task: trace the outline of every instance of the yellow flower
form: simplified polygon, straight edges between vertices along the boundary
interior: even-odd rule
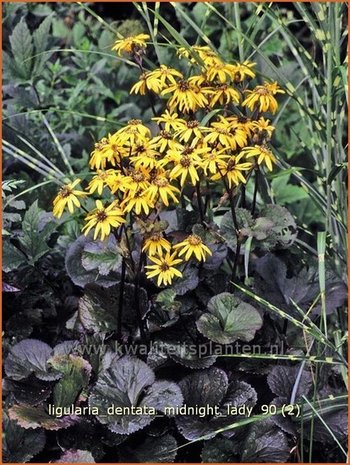
[[[102,138],[99,142],[95,143],[95,147],[91,154],[91,157],[89,163],[90,167],[94,169],[100,169],[100,168],[104,169],[106,166],[107,162],[107,158],[103,150],[104,148],[108,143],[108,142],[107,138]]]
[[[63,186],[53,201],[53,215],[60,219],[66,206],[68,206],[69,213],[73,213],[75,207],[80,208],[80,202],[78,197],[86,197],[88,194],[82,191],[76,190],[73,188],[80,183],[80,179],[73,180],[73,182]]]
[[[129,159],[133,162],[135,169],[139,169],[142,167],[152,169],[156,167],[157,163],[156,156],[159,155],[158,152],[153,149],[150,145],[149,141],[145,141],[135,145],[132,150],[132,155]]]
[[[138,216],[143,212],[147,215],[149,214],[151,208],[155,207],[154,206],[153,202],[151,202],[148,196],[145,191],[139,190],[135,192],[129,192],[128,196],[122,201],[121,205],[125,212],[129,212],[133,209]]]
[[[117,131],[116,135],[119,136],[123,144],[127,145],[132,146],[140,142],[142,142],[151,137],[151,133],[150,129],[143,125],[141,120],[137,119],[133,119],[128,121],[127,126],[122,128]]]
[[[212,147],[208,146],[207,152],[203,154],[202,159],[202,165],[204,173],[207,175],[209,170],[209,174],[216,174],[219,170],[224,169],[226,165],[225,160],[230,156],[225,154],[225,149],[217,149],[216,147]]]
[[[199,108],[204,108],[208,104],[208,100],[200,88],[195,86],[187,80],[182,79],[176,83],[168,87],[162,91],[161,95],[165,95],[171,93],[172,95],[168,102],[169,109],[172,111],[177,108],[184,113],[188,113],[192,111],[195,111]]]
[[[231,71],[230,66],[225,64],[226,63],[217,64],[217,63],[213,65],[206,68],[205,71],[206,77],[210,82],[217,81],[222,84],[228,82],[226,81],[230,81],[231,75]]]
[[[235,150],[239,147],[244,147],[247,143],[247,135],[245,131],[236,123],[228,121],[227,119],[221,116],[220,121],[211,123],[210,127],[206,130],[210,133],[205,136],[204,141],[210,144],[220,143],[223,147],[230,148]]]
[[[169,207],[169,201],[168,196],[176,203],[178,203],[178,200],[175,194],[180,194],[180,191],[176,187],[171,185],[169,180],[164,171],[162,171],[152,178],[150,186],[146,189],[145,194],[149,196],[150,200],[152,203],[160,197],[165,206]]]
[[[159,124],[163,123],[164,125],[164,129],[167,131],[176,130],[178,127],[178,120],[179,118],[177,113],[171,113],[167,110],[165,110],[165,112],[159,117],[154,117],[151,119],[155,121]]]
[[[98,194],[101,195],[103,191],[104,187],[109,187],[111,188],[113,184],[115,172],[115,170],[111,169],[109,170],[97,170],[97,174],[93,177],[88,186],[89,193],[91,194],[95,192],[97,190]]]
[[[227,119],[231,124],[232,126],[242,128],[240,129],[244,130],[248,137],[250,137],[253,131],[253,121],[250,119],[246,117],[242,116],[239,117],[235,116],[229,116],[231,117],[227,117]]]
[[[123,147],[123,142],[120,135],[117,133],[113,134],[109,134],[107,138],[105,137],[99,142],[95,146],[95,150],[91,154],[89,164],[92,169],[105,169],[109,162],[112,166],[116,166],[116,164],[120,164],[122,159],[127,156],[128,150]]]
[[[231,75],[234,81],[234,82],[238,83],[248,78],[252,79],[256,76],[254,72],[251,68],[257,64],[249,61],[244,61],[242,64],[238,63],[234,65],[230,65]]]
[[[175,150],[179,145],[179,144],[180,143],[173,139],[173,134],[170,132],[166,130],[160,130],[158,136],[152,138],[150,142],[150,147],[157,150],[161,154],[165,152],[169,149]]]
[[[87,223],[83,228],[84,234],[87,235],[92,228],[95,228],[94,237],[95,241],[100,233],[100,239],[102,240],[109,235],[111,231],[111,227],[119,227],[123,223],[125,223],[125,219],[123,217],[123,212],[119,206],[118,206],[116,201],[112,202],[108,207],[104,207],[101,200],[96,200],[96,208],[86,216],[85,220]]]
[[[160,68],[154,70],[149,73],[149,77],[150,81],[154,83],[160,89],[164,89],[169,84],[176,84],[175,77],[183,79],[182,73],[175,69],[168,67],[164,65],[160,65]]]
[[[208,255],[212,255],[211,250],[203,243],[201,238],[197,235],[193,234],[188,236],[185,240],[177,244],[172,248],[176,249],[180,249],[179,256],[185,255],[185,260],[188,261],[193,254],[197,259],[199,261],[205,261]]]
[[[175,276],[182,277],[182,273],[177,269],[173,266],[182,262],[182,259],[175,258],[176,252],[172,253],[168,252],[165,255],[151,256],[150,259],[155,265],[147,265],[144,267],[152,271],[145,272],[148,279],[158,276],[157,281],[157,285],[160,286],[164,283],[164,285],[171,284]]]
[[[170,242],[163,237],[161,233],[153,233],[152,235],[145,239],[144,244],[142,251],[146,251],[147,252],[149,256],[153,256],[157,254],[160,255],[164,254],[163,253],[163,248],[166,252],[170,252],[171,248],[171,246]]]
[[[199,180],[199,176],[197,171],[202,167],[202,162],[201,155],[207,151],[206,147],[198,148],[186,146],[181,146],[181,149],[173,150],[169,150],[167,154],[162,163],[167,162],[173,162],[174,166],[170,173],[170,178],[175,179],[181,176],[180,183],[182,187],[189,176],[194,186]]]
[[[195,120],[196,119],[191,119],[187,121],[183,119],[178,119],[178,128],[175,133],[175,137],[178,137],[180,141],[188,143],[193,136],[192,143],[196,144],[203,138],[203,134],[201,131],[205,129],[204,127],[201,127],[199,121]]]
[[[242,152],[236,156],[231,156],[227,162],[225,168],[220,167],[219,172],[213,175],[211,179],[212,181],[220,180],[224,176],[227,178],[230,189],[234,185],[238,185],[241,183],[246,183],[246,179],[241,172],[248,171],[252,168],[252,163],[248,162],[239,163],[244,156]]]
[[[232,102],[235,103],[239,103],[240,95],[238,91],[232,87],[226,84],[222,84],[221,86],[215,87],[212,93],[209,103],[209,107],[214,107],[218,103],[221,105],[227,105]]]
[[[133,193],[139,190],[145,190],[149,186],[150,182],[150,172],[145,168],[141,167],[138,169],[131,169],[128,171],[128,175],[124,177],[123,184],[126,187],[124,188],[130,192],[128,193]]]
[[[215,52],[208,46],[193,46],[192,49],[204,62],[208,66],[222,63],[221,59],[217,56]],[[196,58],[191,56],[189,50],[183,47],[180,47],[177,53],[180,58],[184,57],[190,59],[191,63],[197,63]]]
[[[127,176],[116,170],[114,170],[114,173],[111,177],[109,181],[109,186],[110,188],[112,193],[116,193],[118,191],[125,192],[126,189],[130,180],[129,180],[128,176]]]
[[[254,134],[253,137],[253,141],[259,143],[260,139],[266,139],[266,138],[270,139],[272,136],[272,134],[275,129],[275,127],[270,124],[270,120],[266,119],[262,117],[258,119],[260,120],[254,121],[252,122],[252,126]]]
[[[142,49],[146,48],[146,41],[150,39],[150,36],[146,34],[138,34],[138,35],[116,40],[112,49],[117,51],[119,57],[123,51],[130,54],[135,52],[134,51],[138,49]]]
[[[154,93],[159,94],[161,90],[172,84],[172,85],[176,84],[175,76],[182,79],[183,75],[178,71],[174,69],[168,67],[163,65],[158,69],[145,73],[141,74],[138,82],[134,84],[130,91],[130,94],[134,93],[137,94],[145,95],[147,90],[153,91]]]
[[[257,108],[259,112],[265,112],[269,111],[273,114],[275,113],[278,107],[278,103],[274,96],[275,94],[280,93],[284,93],[284,91],[280,88],[276,82],[270,84],[265,82],[265,84],[256,86],[253,90],[247,90],[246,93],[250,95],[242,102],[242,105],[247,107],[249,110],[253,111]]]
[[[150,90],[156,93],[159,93],[161,89],[157,81],[150,78],[150,73],[142,73],[139,78],[139,82],[138,80],[133,86],[130,91],[130,94],[136,93],[135,94],[145,95],[148,90]]]
[[[253,147],[248,147],[244,148],[241,152],[242,155],[246,156],[246,158],[254,157],[258,157],[257,161],[258,165],[261,165],[264,161],[269,171],[272,171],[273,167],[272,163],[276,163],[276,159],[270,149],[265,146],[260,146],[256,145]]]

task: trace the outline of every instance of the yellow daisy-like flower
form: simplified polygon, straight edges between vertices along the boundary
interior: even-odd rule
[[[246,179],[241,172],[249,171],[253,167],[252,163],[248,162],[240,162],[244,155],[242,152],[236,156],[231,156],[227,162],[224,168],[220,167],[219,172],[215,174],[210,179],[214,181],[220,180],[224,176],[227,178],[229,187],[236,186],[242,183],[246,183]]]
[[[109,170],[97,170],[97,174],[93,177],[88,186],[89,194],[90,194],[94,193],[97,189],[98,194],[101,195],[103,191],[104,187],[112,187],[114,180],[115,170],[111,169]]]
[[[217,64],[222,64],[222,61],[216,54],[209,46],[193,46],[192,49],[195,53],[197,53],[200,59],[204,61],[205,65],[209,66]],[[190,59],[191,63],[195,63],[198,61],[190,54],[189,50],[183,47],[180,47],[177,52],[177,53],[180,58],[184,57]]]
[[[176,203],[178,203],[178,200],[175,194],[180,194],[180,191],[175,186],[171,185],[169,180],[165,173],[161,171],[161,172],[154,177],[153,176],[149,187],[146,189],[145,194],[149,196],[150,200],[152,203],[159,198],[161,199],[165,206],[169,206],[169,197]]]
[[[205,261],[208,255],[212,255],[211,250],[203,243],[201,238],[197,234],[193,234],[188,236],[185,240],[173,246],[174,249],[180,249],[179,256],[185,255],[185,260],[187,261],[194,255],[198,261]]]
[[[116,135],[119,136],[123,144],[127,145],[132,146],[140,142],[142,142],[151,137],[151,133],[150,129],[143,125],[141,120],[137,119],[133,119],[128,121],[127,126],[122,128],[117,131]]]
[[[125,38],[116,40],[112,49],[113,50],[117,51],[118,55],[121,56],[122,52],[126,53],[131,54],[137,49],[143,49],[147,47],[146,41],[150,39],[150,36],[146,34],[139,34],[135,36],[130,36]]]
[[[170,132],[171,130],[175,130],[178,129],[178,123],[179,115],[176,113],[171,113],[167,110],[165,110],[165,112],[159,117],[153,117],[152,120],[157,122],[159,124],[164,124],[164,130]]]
[[[258,165],[260,165],[264,162],[266,165],[269,171],[272,171],[273,167],[273,163],[276,163],[276,158],[268,147],[255,145],[254,147],[248,147],[244,148],[241,152],[241,154],[245,156],[246,158],[257,157],[257,161]]]
[[[252,122],[253,134],[253,135],[252,139],[254,143],[258,144],[264,141],[264,140],[268,140],[271,139],[273,131],[275,130],[275,127],[270,124],[270,120],[269,120],[262,117],[258,119],[260,120],[254,121]]]
[[[86,197],[88,194],[82,191],[76,190],[73,188],[80,183],[80,179],[73,180],[73,182],[63,186],[53,201],[53,215],[58,218],[61,217],[66,206],[68,206],[69,213],[73,213],[75,207],[80,208],[80,202],[78,197]]]
[[[126,157],[129,153],[129,150],[124,147],[123,144],[124,143],[122,137],[117,132],[113,134],[109,134],[101,150],[101,156],[105,162],[109,163],[113,166],[119,165],[122,163],[122,159]]]
[[[202,166],[203,170],[206,175],[209,173],[212,174],[218,173],[220,170],[225,168],[226,164],[226,159],[231,157],[225,153],[227,151],[224,149],[217,149],[216,147],[212,147],[208,146],[208,151],[202,155]]]
[[[176,84],[175,78],[183,79],[183,74],[174,68],[170,68],[164,65],[160,65],[160,68],[154,70],[149,73],[149,79],[154,82],[154,85],[157,85],[159,89],[164,89],[167,85],[172,84]]]
[[[145,213],[147,216],[150,212],[150,208],[154,208],[154,205],[145,191],[138,191],[129,193],[126,198],[122,201],[121,206],[125,212],[129,212],[132,210],[138,215]]]
[[[141,74],[138,82],[134,84],[130,91],[130,94],[134,93],[136,94],[145,95],[146,91],[148,90],[152,91],[157,94],[169,85],[175,85],[176,83],[175,77],[183,79],[183,75],[178,71],[174,69],[168,67],[163,65],[158,69],[145,73]]]
[[[119,191],[124,193],[128,186],[130,180],[129,180],[128,176],[127,176],[116,170],[114,170],[114,174],[111,177],[108,182],[108,186],[113,194]]]
[[[132,150],[132,155],[130,159],[133,163],[135,168],[138,169],[143,168],[141,167],[152,169],[156,167],[157,161],[156,157],[159,156],[159,153],[151,147],[149,141],[144,141],[146,142],[136,144],[136,145]]]
[[[241,82],[247,78],[252,79],[255,77],[255,72],[251,69],[257,64],[255,63],[247,60],[242,63],[238,63],[234,65],[229,65],[231,72],[232,79],[237,83]]]
[[[232,87],[226,84],[222,84],[222,85],[215,87],[212,93],[209,103],[209,107],[214,107],[217,103],[221,105],[227,105],[231,103],[239,103],[240,95],[238,91]]]
[[[237,150],[237,147],[244,147],[247,143],[247,135],[245,131],[237,124],[229,121],[225,118],[221,116],[220,121],[211,123],[210,127],[206,130],[210,133],[205,136],[204,141],[210,144],[220,143],[223,147],[230,148],[233,150]]]
[[[222,64],[215,64],[206,68],[205,73],[206,77],[210,82],[217,81],[222,84],[226,83],[226,82],[231,80],[231,74],[232,72],[230,67],[231,66],[224,63],[220,63]]]
[[[102,138],[100,142],[95,143],[95,147],[93,151],[91,152],[89,164],[92,169],[100,169],[101,167],[103,170],[106,166],[108,160],[106,155],[104,151],[104,149],[108,143],[108,142],[107,138]]]
[[[166,130],[161,130],[158,134],[158,136],[152,138],[150,142],[150,147],[158,151],[158,152],[162,154],[168,150],[168,149],[175,150],[180,144],[173,138],[174,136],[172,133]]]
[[[234,116],[229,116],[231,117],[227,117],[227,119],[232,125],[232,127],[238,127],[245,131],[248,137],[250,137],[253,131],[253,121],[250,119],[246,117],[242,116],[238,117]]]
[[[128,171],[128,175],[124,177],[123,184],[125,188],[129,193],[133,193],[140,190],[145,190],[149,186],[150,182],[150,173],[148,169],[141,167],[138,169],[131,169]]]
[[[178,137],[181,142],[188,143],[192,139],[191,143],[196,144],[204,137],[202,131],[206,129],[200,125],[199,121],[192,119],[187,121],[183,119],[178,119],[178,128],[175,133],[175,137]]]
[[[94,240],[96,240],[99,234],[102,241],[110,234],[112,227],[119,227],[123,223],[125,223],[125,219],[123,217],[123,212],[118,205],[116,201],[112,202],[108,207],[104,207],[101,200],[96,200],[96,209],[91,212],[86,216],[85,220],[87,223],[82,230],[86,236],[92,228],[95,228],[94,236]]]
[[[148,73],[142,73],[139,78],[139,82],[138,80],[133,86],[130,91],[130,94],[136,93],[135,94],[145,95],[147,91],[152,91],[158,94],[161,90],[161,88],[157,80],[151,78],[149,71]]]
[[[284,93],[284,91],[280,88],[276,82],[270,84],[265,82],[265,84],[256,86],[253,90],[247,90],[246,92],[248,95],[246,99],[241,104],[246,107],[253,112],[256,108],[260,112],[266,112],[268,111],[274,114],[278,107],[277,99],[273,96],[278,93]]]
[[[149,256],[160,255],[162,255],[164,249],[166,252],[170,252],[171,248],[171,246],[170,242],[163,237],[161,233],[155,233],[145,239],[143,248],[142,249],[143,252],[147,252]]]
[[[171,284],[175,276],[182,277],[182,273],[174,266],[182,262],[182,259],[176,258],[176,252],[172,253],[168,252],[164,255],[154,256],[149,257],[154,264],[155,265],[146,265],[145,268],[151,270],[145,273],[148,279],[158,276],[157,281],[158,286],[164,285]]]
[[[171,93],[172,95],[168,102],[169,109],[173,111],[177,108],[184,113],[188,113],[192,111],[195,111],[199,108],[203,108],[208,105],[208,101],[201,88],[195,86],[190,82],[183,79],[168,87],[162,91],[161,95],[165,95]]]
[[[175,179],[181,176],[180,185],[183,186],[187,178],[190,177],[192,184],[195,185],[199,180],[198,170],[202,167],[202,162],[201,155],[207,151],[207,148],[203,147],[200,148],[187,146],[181,146],[181,149],[177,150],[169,150],[164,158],[161,163],[173,162],[174,166],[170,173],[170,178]]]

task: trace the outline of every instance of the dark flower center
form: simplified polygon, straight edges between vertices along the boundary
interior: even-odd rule
[[[99,210],[96,215],[98,222],[103,222],[107,217],[107,215],[104,210]]]
[[[180,162],[181,165],[186,168],[190,166],[191,165],[191,161],[189,157],[187,156],[183,156],[183,157]]]

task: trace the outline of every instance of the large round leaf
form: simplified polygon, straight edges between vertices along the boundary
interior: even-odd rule
[[[233,342],[238,339],[248,342],[253,339],[257,330],[261,328],[262,324],[262,318],[260,314],[254,307],[231,294],[224,292],[211,298],[208,304],[208,313],[203,314],[196,323],[198,330],[204,335],[213,341],[222,344],[228,344]]]

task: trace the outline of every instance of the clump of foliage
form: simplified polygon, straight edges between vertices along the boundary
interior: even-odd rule
[[[248,35],[242,32],[238,5],[225,6],[227,15],[236,19],[238,38],[225,31],[217,48],[205,33],[207,27],[215,37],[222,24],[221,5],[174,6],[182,35],[158,11],[136,4],[150,31],[144,32],[140,21],[128,20],[121,25],[109,24],[86,5],[64,11],[65,21],[49,16],[29,30],[29,19],[49,13],[45,10],[23,11],[14,6],[9,20],[22,13],[8,40],[15,86],[8,85],[5,153],[46,178],[43,182],[22,173],[20,181],[11,180],[12,163],[3,185],[4,223],[3,227],[4,315],[4,462],[108,462],[227,462],[344,461],[347,423],[345,329],[344,305],[347,290],[340,270],[344,254],[342,219],[329,203],[335,193],[326,186],[325,206],[313,182],[289,165],[279,142],[285,135],[282,113],[293,98],[305,110],[296,88],[277,79],[282,71],[265,57],[276,72],[266,76],[261,60],[246,59],[242,43],[250,43],[256,31],[247,19]],[[326,216],[326,231],[318,232],[316,242],[307,239],[309,223],[296,214],[305,200],[303,186],[307,186]],[[31,97],[36,105],[33,127],[43,126],[46,132],[31,136],[13,109],[29,108]],[[65,65],[47,43],[50,30],[69,46],[62,46]],[[50,79],[52,94],[64,108],[52,108],[53,118],[46,116],[45,93]],[[341,14],[336,5],[327,5],[330,23]],[[332,173],[327,165],[330,186],[342,174],[342,168]],[[277,9],[261,6],[274,25]],[[195,44],[189,28],[193,28],[206,45]],[[124,78],[122,91],[113,80],[113,72]],[[74,88],[81,73],[89,75],[81,87]],[[106,413],[109,406],[128,412],[123,414]],[[64,95],[78,107],[64,107]],[[292,175],[299,179],[301,185],[289,183]],[[197,409],[197,414],[186,414],[186,408]],[[321,21],[322,6],[314,15]],[[72,60],[70,51],[82,53]],[[47,191],[54,182],[60,189]],[[210,412],[200,416],[200,407]],[[316,84],[311,93],[317,99]]]

